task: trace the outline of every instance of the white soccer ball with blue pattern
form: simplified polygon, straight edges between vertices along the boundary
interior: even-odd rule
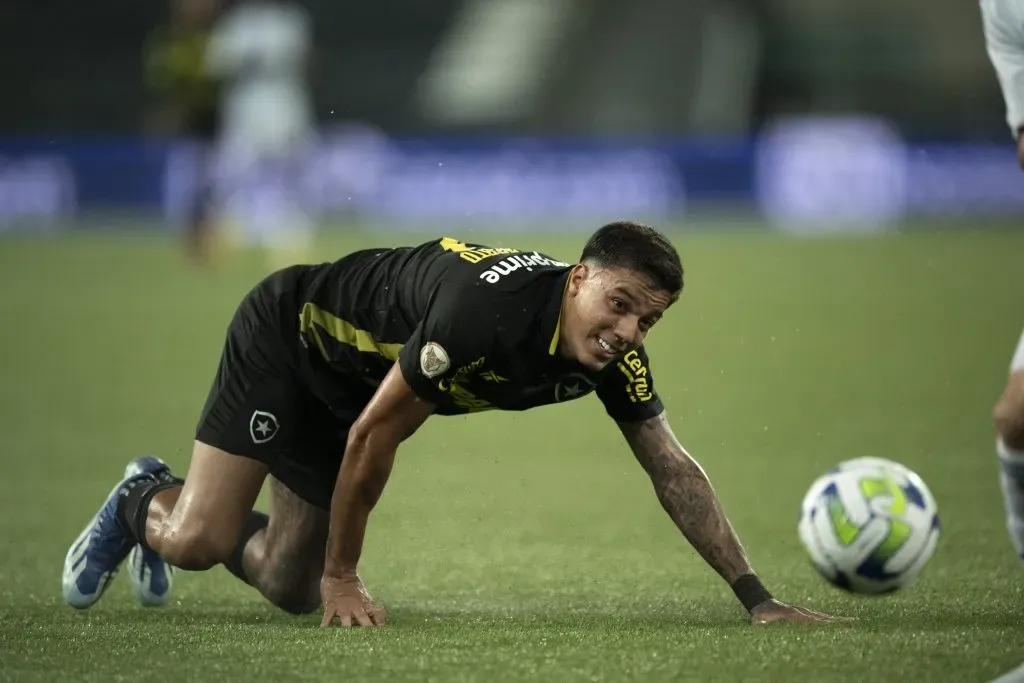
[[[842,462],[812,484],[803,501],[799,526],[799,537],[817,571],[832,584],[851,593],[879,595],[892,592],[913,584],[935,552],[940,532],[938,509],[934,498],[922,479],[915,473],[901,464],[883,458],[865,457]]]

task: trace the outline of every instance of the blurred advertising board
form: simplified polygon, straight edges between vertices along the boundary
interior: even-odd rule
[[[778,121],[751,138],[600,140],[579,138],[391,137],[369,127],[352,125],[322,131],[317,139],[287,163],[253,164],[222,154],[209,166],[218,198],[226,204],[285,186],[307,212],[323,217],[342,214],[394,225],[436,220],[530,222],[579,218],[588,221],[625,217],[656,220],[723,208],[754,213],[781,229],[816,232],[884,228],[908,217],[1024,214],[1024,175],[1017,166],[1013,145],[953,145],[940,142],[910,146],[886,122],[861,118],[800,118]],[[187,144],[158,143],[130,137],[72,139],[54,138],[0,139],[0,229],[62,225],[82,213],[114,209],[179,217],[196,185],[195,149]]]

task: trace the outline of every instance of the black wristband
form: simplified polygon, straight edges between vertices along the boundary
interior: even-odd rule
[[[758,605],[768,600],[772,599],[772,595],[763,585],[757,576],[753,574],[745,574],[738,579],[730,586],[748,612]]]

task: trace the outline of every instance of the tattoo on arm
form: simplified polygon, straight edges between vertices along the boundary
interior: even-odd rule
[[[634,423],[619,423],[620,428],[636,457],[650,477],[660,503],[683,534],[700,555],[730,584],[743,575],[753,573],[745,553],[720,504],[712,486],[701,466],[691,458],[672,433],[664,413],[656,417]]]

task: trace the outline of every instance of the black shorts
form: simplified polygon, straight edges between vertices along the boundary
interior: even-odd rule
[[[220,127],[220,112],[214,107],[204,107],[188,112],[184,118],[182,125],[183,133],[187,136],[206,143],[213,143],[218,136]]]
[[[269,465],[272,475],[303,499],[323,509],[328,509],[351,425],[365,404],[364,397],[333,409],[312,390],[300,371],[304,361],[299,340],[297,295],[306,267],[299,266],[274,273],[257,285],[241,302],[229,326],[219,366],[196,430],[196,440],[236,455],[252,458]]]

